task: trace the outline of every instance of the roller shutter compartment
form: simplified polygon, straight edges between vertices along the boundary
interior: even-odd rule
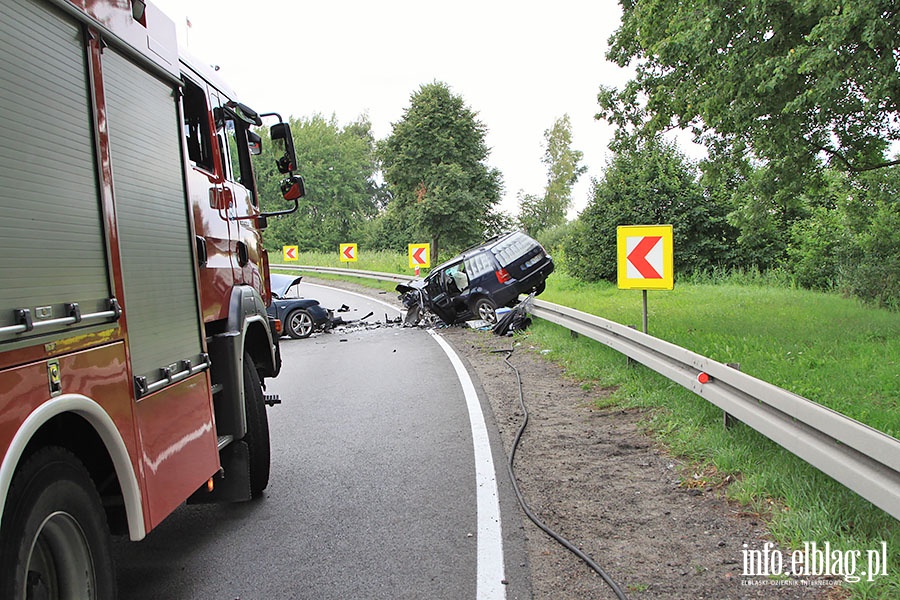
[[[188,203],[185,190],[179,121],[174,90],[171,86],[154,77],[115,51],[108,49],[103,54],[104,85],[107,99],[111,160],[124,282],[124,300],[134,372],[139,396],[163,386],[174,377],[180,378],[203,363],[200,316],[197,296]]]
[[[4,141],[0,146],[0,332],[0,346],[13,347],[23,339],[27,343],[62,336],[82,327],[115,320],[110,310],[110,281],[98,182],[84,40],[80,26],[74,20],[41,3],[25,0],[3,0],[0,4],[0,117],[4,130]]]

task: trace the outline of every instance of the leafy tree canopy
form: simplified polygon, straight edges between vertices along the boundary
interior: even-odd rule
[[[409,234],[430,240],[433,256],[437,257],[442,246],[457,248],[480,242],[498,219],[494,207],[499,202],[502,185],[500,173],[486,164],[489,151],[485,142],[486,129],[460,96],[453,94],[445,83],[434,82],[423,86],[413,95],[400,121],[394,124],[391,135],[378,146],[384,175],[392,196],[386,215],[396,226]]]
[[[265,238],[269,247],[278,248],[282,245],[299,245],[302,250],[336,251],[340,243],[354,240],[365,223],[376,214],[383,193],[374,181],[377,168],[375,156],[375,142],[368,119],[363,117],[343,127],[338,124],[335,117],[327,119],[321,115],[314,115],[310,117],[290,120],[298,163],[298,173],[305,178],[307,194],[296,213],[271,219]],[[266,130],[260,130],[263,140],[264,153],[254,165],[259,183],[263,207],[268,210],[281,210],[286,207],[277,188],[282,177],[274,168],[273,150]]]
[[[602,279],[615,280],[617,274],[616,239],[618,225],[673,224],[676,274],[707,270],[726,265],[731,259],[730,249],[733,245],[735,233],[726,220],[727,206],[716,203],[713,198],[706,198],[696,178],[696,169],[673,145],[655,138],[618,145],[616,152],[609,162],[602,180],[595,181],[594,196],[582,213],[564,245],[567,268],[578,277],[590,281]]]
[[[784,182],[821,167],[820,157],[826,155],[833,166],[849,171],[863,171],[900,163],[883,159],[889,144],[900,139],[900,11],[895,0],[758,0],[747,2],[712,0],[620,0],[623,10],[622,24],[612,37],[607,57],[621,66],[633,66],[636,75],[621,89],[601,88],[599,117],[628,129],[651,135],[672,127],[691,129],[707,145],[745,156],[747,151],[769,163],[772,176]]]
[[[555,121],[554,125],[544,132],[545,152],[542,161],[547,166],[548,180],[543,197],[520,192],[518,196],[519,206],[519,220],[522,227],[530,233],[535,234],[545,229],[562,225],[566,220],[566,214],[572,203],[572,189],[580,176],[588,169],[580,163],[583,157],[583,152],[572,149],[572,130],[570,118],[567,114]]]

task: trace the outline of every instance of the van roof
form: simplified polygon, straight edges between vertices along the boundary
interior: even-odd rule
[[[439,270],[451,264],[468,258],[473,255],[486,249],[492,248],[515,234],[528,235],[521,231],[513,231],[501,234],[477,245],[470,247],[434,268],[433,271]]]

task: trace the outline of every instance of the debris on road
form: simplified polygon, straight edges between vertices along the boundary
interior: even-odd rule
[[[529,327],[531,323],[531,319],[529,316],[533,303],[534,297],[534,293],[530,293],[527,298],[511,309],[499,319],[492,330],[495,335],[504,336],[512,335],[512,333],[523,330]]]

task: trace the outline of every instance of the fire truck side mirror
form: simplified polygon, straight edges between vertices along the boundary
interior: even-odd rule
[[[281,122],[270,127],[270,136],[276,151],[276,155],[280,155],[276,160],[277,167],[280,173],[285,174],[290,173],[296,170],[296,157],[290,127],[287,123]]]
[[[294,201],[299,199],[305,196],[305,187],[303,178],[299,176],[293,176],[293,175],[281,181],[281,191],[285,200]]]

